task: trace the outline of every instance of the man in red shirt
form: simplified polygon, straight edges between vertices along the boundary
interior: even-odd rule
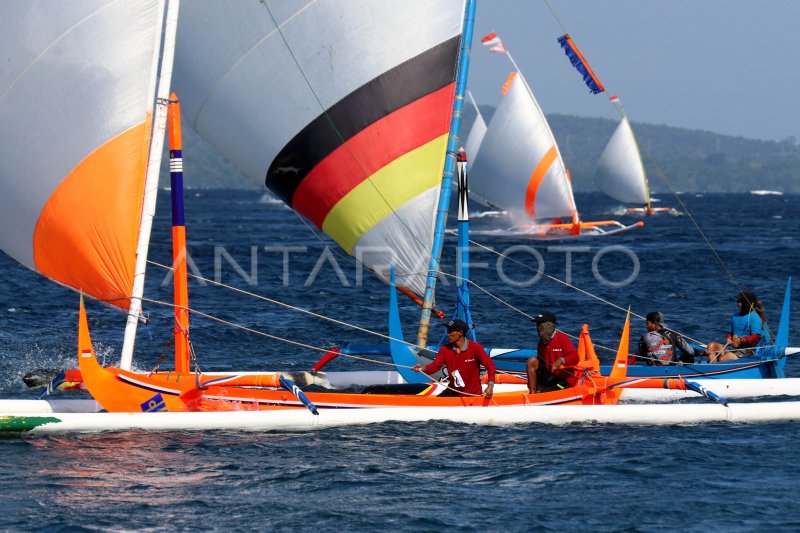
[[[456,319],[450,321],[446,324],[447,332],[447,343],[441,346],[433,362],[423,367],[420,363],[411,368],[429,375],[437,372],[446,365],[449,376],[449,387],[461,394],[479,396],[483,394],[480,378],[481,364],[486,369],[488,376],[488,382],[484,396],[488,399],[492,398],[496,368],[494,363],[480,344],[474,341],[469,341],[465,336],[469,328],[464,321]]]
[[[579,377],[569,372],[564,366],[573,366],[579,364],[579,357],[576,349],[568,337],[563,333],[556,330],[556,316],[552,313],[545,311],[534,318],[537,325],[537,330],[540,340],[537,347],[537,357],[528,358],[527,363],[528,389],[530,393],[554,390],[577,385]]]

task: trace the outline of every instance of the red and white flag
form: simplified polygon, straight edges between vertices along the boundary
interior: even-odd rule
[[[482,40],[482,44],[489,47],[490,52],[497,53],[503,53],[507,51],[501,40],[494,31],[486,36]]]
[[[618,103],[619,101],[619,100],[618,96],[611,96],[609,100],[613,103]]]

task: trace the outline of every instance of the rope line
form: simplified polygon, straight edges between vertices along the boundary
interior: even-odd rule
[[[677,190],[654,157],[651,150],[647,147],[638,142],[638,137],[634,131],[631,123],[631,130],[639,150],[644,152],[648,160],[652,165],[663,184],[666,185],[672,195],[682,208],[706,245],[731,281],[734,286],[740,293],[744,292],[741,285],[733,273],[722,258],[685,203],[681,198]],[[567,29],[560,19],[548,0],[543,0],[548,9],[555,20],[560,27],[563,33],[568,33]],[[765,327],[771,338],[773,337],[773,333],[767,322],[763,321]],[[620,105],[617,108],[625,119],[628,119]],[[689,337],[684,337],[698,344],[705,344]],[[756,302],[752,302],[751,307],[755,306]]]

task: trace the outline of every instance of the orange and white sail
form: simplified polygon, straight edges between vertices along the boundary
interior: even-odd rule
[[[16,260],[53,280],[127,310],[136,296],[134,278],[142,278],[150,227],[148,222],[154,208],[160,144],[153,142],[164,135],[155,124],[156,106],[167,0],[125,2],[108,0],[59,2],[32,0],[0,3],[0,46],[3,64],[0,75],[0,247]],[[173,20],[177,17],[177,6],[172,11]]]
[[[503,97],[492,118],[472,164],[470,175],[470,193],[480,201],[494,207],[503,209],[519,220],[575,216],[576,209],[568,174],[551,129],[538,103],[519,72],[512,72],[503,88]]]
[[[419,294],[423,292],[433,239],[434,215],[439,193],[455,89],[456,65],[464,15],[464,2],[447,0],[415,0],[409,1],[367,0],[299,2],[245,2],[229,0],[185,3],[182,9],[175,70],[175,88],[182,99],[184,115],[194,129],[252,179],[263,180],[273,193],[331,237],[348,253],[388,278],[388,265],[393,265],[400,284]]]

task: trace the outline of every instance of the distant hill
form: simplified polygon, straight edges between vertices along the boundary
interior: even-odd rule
[[[670,187],[677,191],[716,192],[745,192],[758,189],[778,190],[787,193],[800,194],[800,146],[793,136],[781,142],[755,140],[694,130],[634,122],[633,126],[639,140],[653,192],[668,192]],[[551,114],[548,118],[573,181],[575,191],[592,191],[596,189],[592,179],[596,164],[607,142],[617,125],[615,120]],[[264,188],[263,179],[251,180],[244,175],[189,128],[184,127],[184,152],[185,184],[190,187],[213,188]],[[474,110],[470,105],[464,108],[463,135],[465,139],[474,118]],[[166,186],[169,182],[166,154],[162,166],[161,185]],[[481,106],[481,111],[488,124],[494,111],[492,106]],[[655,168],[654,159],[661,173]]]
[[[780,142],[756,140],[717,134],[705,131],[633,122],[633,127],[638,139],[653,192],[668,192],[671,187],[677,191],[712,192],[747,192],[758,189],[778,190],[787,193],[800,193],[800,146],[793,136]],[[597,162],[608,140],[619,123],[612,119],[578,117],[570,115],[552,114],[547,117],[572,178],[574,189],[578,191],[597,190],[592,180]],[[465,132],[468,132],[474,117],[474,109],[468,108],[464,113]],[[495,109],[490,106],[481,106],[481,112],[488,123]]]

